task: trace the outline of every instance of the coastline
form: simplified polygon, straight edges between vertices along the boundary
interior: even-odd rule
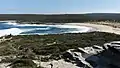
[[[116,28],[112,26],[105,25],[101,24],[97,24],[96,22],[96,24],[90,23],[64,23],[68,25],[73,25],[82,26],[91,27],[95,29],[97,30],[95,31],[104,32],[112,33],[120,35],[120,28]],[[110,22],[110,24],[111,24],[111,23]],[[116,23],[115,22],[115,24],[116,24]]]
[[[120,23],[116,23],[106,22],[87,22],[85,23],[46,23],[40,24],[42,23],[38,24],[32,24],[32,26],[40,26],[44,25],[42,26],[47,25],[51,25],[51,26],[55,25],[57,25],[56,26],[56,27],[60,27],[61,26],[57,26],[58,25],[67,25],[67,27],[71,28],[69,27],[73,26],[75,28],[79,28],[80,26],[87,27],[91,30],[87,32],[97,31],[100,32],[105,32],[112,33],[120,35],[120,28],[119,27]],[[21,26],[26,25],[31,26],[31,24],[21,24],[17,23],[14,21],[0,21],[1,22],[8,22],[8,24],[12,24],[15,25],[19,24]],[[66,27],[66,26],[62,26],[65,27]],[[71,31],[71,33],[72,33],[72,32]]]
[[[38,24],[34,24],[34,25],[38,25],[38,26],[40,25],[64,25],[77,26],[81,26],[88,27],[92,29],[91,32],[93,31],[104,32],[112,33],[120,35],[120,23],[115,23],[117,22],[113,23],[115,22],[88,22],[84,23],[45,23],[41,24],[41,22],[39,25]],[[10,20],[10,22],[11,22],[11,21]],[[15,22],[15,21],[14,20],[14,22]],[[88,32],[89,32],[89,31],[88,30]]]
[[[51,31],[51,28],[55,28],[56,30],[56,28],[60,30],[60,32],[61,33],[55,33],[54,30],[52,34],[51,32],[46,33],[48,32],[44,33],[32,33],[36,35],[36,34],[39,35],[57,34],[70,33],[81,33],[92,32],[94,29],[90,27],[82,26],[80,27],[76,25],[70,25],[60,24],[62,23],[58,24],[54,24],[56,23],[50,24],[23,24],[15,23],[11,21],[8,21],[7,23],[7,21],[4,23],[7,28],[7,25],[12,26],[14,26],[7,29],[1,29],[0,32],[0,36],[9,35],[9,34],[16,35],[31,35],[29,34],[20,34],[23,32],[32,31],[36,30],[40,30],[49,31],[47,30]],[[46,26],[43,28],[41,28],[41,26]],[[23,27],[30,27],[28,28],[30,29],[27,28],[27,29]],[[35,28],[30,28],[31,27],[37,27]],[[67,28],[69,30],[64,30],[65,29]],[[63,31],[65,32],[61,32],[62,30],[63,28]],[[72,30],[73,29],[75,30]]]

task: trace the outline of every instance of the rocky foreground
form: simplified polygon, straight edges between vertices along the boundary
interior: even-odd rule
[[[91,33],[73,34],[69,34],[51,35],[46,35],[42,36],[36,35],[31,36],[33,35],[23,36],[25,35],[19,36],[12,36],[12,39],[3,41],[4,38],[2,38],[3,42],[0,43],[0,68],[120,68],[119,63],[120,62],[119,57],[120,53],[119,50],[120,44],[120,35],[113,34],[109,33],[97,32],[91,32]],[[6,38],[7,40],[7,37]]]
[[[73,49],[68,50],[64,55],[64,57],[65,61],[70,62],[81,68],[120,68],[120,41],[114,41],[112,42],[103,44],[105,45],[101,47],[102,46],[99,46],[95,45],[91,47],[79,48],[77,50]]]
[[[42,62],[40,63],[35,60],[32,61],[37,64],[39,67],[39,63],[43,68],[120,68],[120,56],[119,58],[120,54],[120,41],[112,41],[114,42],[106,43],[102,46],[93,45],[92,47],[87,47],[75,49],[70,49],[66,51],[63,55],[63,58],[65,58],[57,61],[55,60],[47,62]],[[11,68],[11,66],[8,66],[12,64],[10,63],[6,63],[8,64],[0,64],[0,68]]]
[[[55,60],[50,62],[42,62],[42,66],[46,68],[51,68],[51,67],[52,66],[52,68],[116,68],[120,68],[120,41],[114,41],[112,42],[103,44],[105,45],[103,46],[99,46],[95,45],[91,47],[80,48],[76,49],[71,49],[67,51],[67,52],[63,54],[64,60],[60,60],[56,61]],[[51,65],[49,64],[53,64]]]

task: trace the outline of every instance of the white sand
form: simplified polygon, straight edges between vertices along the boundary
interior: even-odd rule
[[[78,28],[77,26],[79,25],[79,26],[87,26],[87,27],[91,27],[97,29],[96,31],[100,31],[101,32],[115,33],[115,34],[120,34],[120,28],[115,28],[111,26],[107,26],[107,25],[102,25],[103,24],[99,25],[99,24],[92,24],[92,23],[65,23],[65,24],[64,23],[61,23],[63,25],[64,24],[64,25],[72,25],[70,27],[72,26],[72,27],[74,26]],[[16,21],[13,21],[12,20],[10,21],[8,20],[8,21],[0,21],[0,22],[8,22],[9,24],[17,24]],[[40,25],[37,24],[34,24],[36,26],[36,25],[40,26],[44,24],[40,24]],[[60,24],[60,23],[53,23],[57,25]],[[118,24],[120,25],[119,23],[115,23],[117,26]],[[102,23],[107,23],[108,24],[107,22],[102,22]],[[29,24],[26,24],[26,25],[29,25]],[[46,25],[47,23],[45,24],[44,25]],[[114,24],[114,23],[111,23]],[[32,26],[33,26],[33,23]],[[51,24],[53,24],[51,23]],[[95,23],[95,22],[94,22]],[[96,23],[97,23],[97,22]],[[109,22],[110,23],[110,22]],[[49,23],[48,23],[49,24]],[[24,24],[25,25],[25,24]],[[77,26],[76,26],[77,25]],[[66,26],[65,27],[66,27]]]
[[[104,25],[100,24],[102,25],[88,23],[65,23],[68,25],[76,25],[83,26],[92,27],[98,30],[95,31],[106,32],[111,33],[120,34],[120,28],[115,28],[111,26]]]

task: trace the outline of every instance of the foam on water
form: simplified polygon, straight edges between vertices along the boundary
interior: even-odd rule
[[[57,34],[61,33],[59,34],[64,33],[79,33],[88,32],[92,30],[94,28],[82,26],[72,25],[49,25],[41,24],[43,25],[39,24],[41,25],[35,24],[21,24],[10,22],[6,23],[8,22],[2,24],[6,24],[5,25],[1,27],[5,28],[3,27],[10,25],[8,26],[12,26],[7,28],[9,29],[4,28],[6,29],[1,29],[0,32],[0,36],[9,35],[9,34],[16,35],[23,35],[28,34],[26,35],[33,34],[37,34],[41,35],[48,34]]]
[[[11,29],[6,29],[0,30],[0,36],[8,35],[12,34],[13,35],[19,35],[22,31],[23,33],[23,31],[17,28],[9,28]]]

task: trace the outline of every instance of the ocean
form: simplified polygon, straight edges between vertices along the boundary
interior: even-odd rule
[[[89,27],[82,26],[68,25],[52,25],[38,24],[40,25],[36,24],[20,24],[16,23],[4,22],[0,22],[0,36],[9,35],[9,34],[16,35],[33,35],[37,34],[40,35],[51,34],[55,34],[70,33],[81,33],[90,31],[92,29]]]

